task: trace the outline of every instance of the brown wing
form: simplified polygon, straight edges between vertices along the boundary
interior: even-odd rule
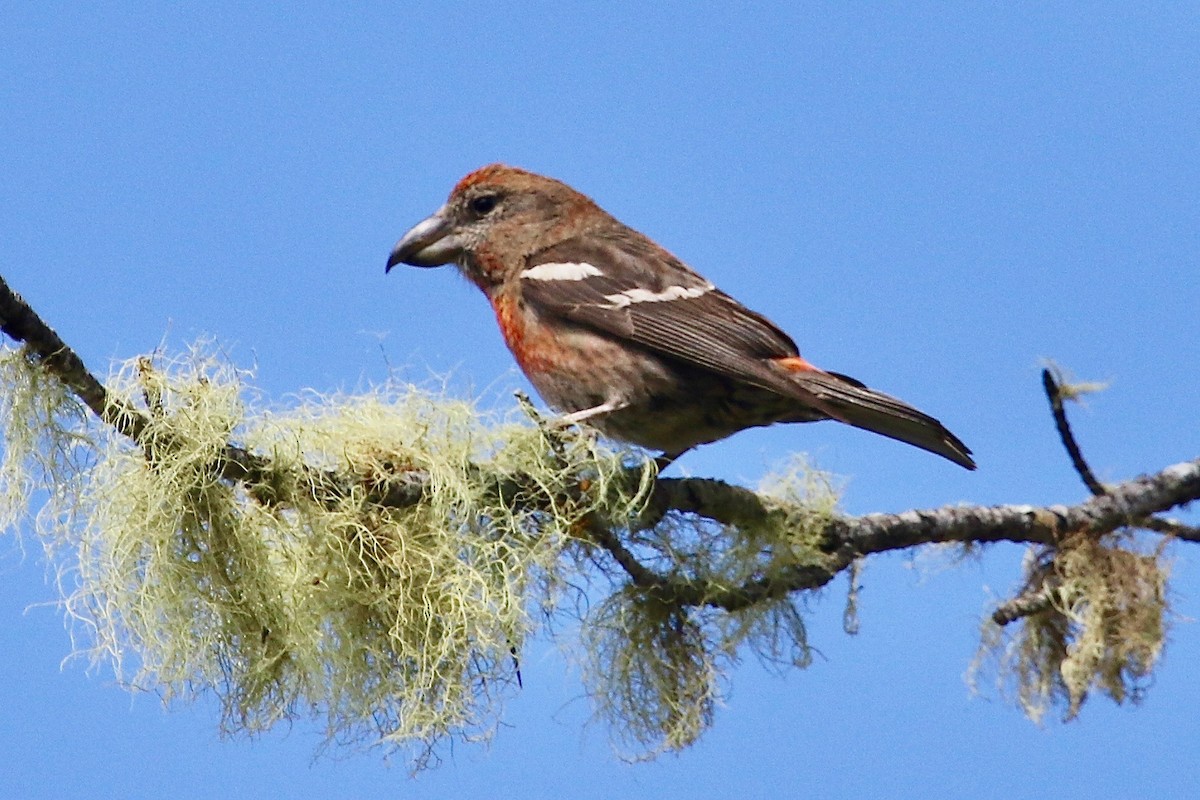
[[[826,416],[926,449],[970,469],[975,468],[969,449],[937,420],[899,400],[876,391],[847,376],[816,370],[796,357],[799,351],[789,336],[764,317],[744,307],[645,237],[622,227],[602,236],[592,232],[584,239],[570,239],[532,256],[521,276],[522,295],[539,313],[550,314],[695,365],[799,400],[794,421],[806,421]]]
[[[625,228],[606,233],[589,232],[586,238],[570,239],[533,255],[522,275],[522,295],[540,313],[551,314],[720,374],[791,395],[808,394],[770,368],[765,360],[799,355],[791,338],[763,316],[751,311],[646,238]],[[569,267],[564,265],[589,265],[591,269]]]

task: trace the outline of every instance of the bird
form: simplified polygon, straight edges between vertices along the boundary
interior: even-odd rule
[[[660,452],[663,466],[694,447],[718,441],[744,429],[775,424],[834,420],[912,445],[972,470],[977,467],[967,446],[938,420],[847,375],[820,369],[803,358],[792,338],[764,316],[744,306],[645,235],[620,222],[585,195],[558,180],[505,164],[490,164],[459,179],[441,208],[403,234],[389,255],[385,273],[399,264],[427,268],[453,264],[487,296],[505,341],[521,370],[564,425],[587,424],[609,438]]]

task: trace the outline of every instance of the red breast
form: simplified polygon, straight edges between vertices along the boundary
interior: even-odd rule
[[[545,371],[551,367],[551,363],[544,352],[545,348],[536,346],[539,344],[537,335],[530,336],[530,327],[526,312],[518,298],[507,292],[498,291],[490,299],[499,327],[506,343],[522,370],[527,373]]]

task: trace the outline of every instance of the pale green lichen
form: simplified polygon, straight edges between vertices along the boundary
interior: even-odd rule
[[[247,385],[248,375],[202,346],[180,358],[133,358],[107,382],[111,400],[146,417],[139,445],[82,412],[57,383],[17,352],[0,360],[0,381],[12,389],[0,405],[6,448],[0,468],[5,513],[16,520],[36,486],[53,489],[37,525],[54,562],[78,653],[111,667],[126,684],[154,691],[170,701],[211,692],[221,701],[226,732],[259,732],[287,719],[323,718],[330,742],[382,743],[411,749],[419,767],[446,738],[485,739],[494,729],[514,677],[514,655],[546,619],[583,617],[585,678],[598,709],[637,757],[688,746],[711,724],[722,677],[746,650],[774,663],[805,666],[811,658],[798,597],[787,591],[732,612],[703,604],[685,609],[632,587],[592,540],[588,530],[599,523],[619,533],[642,563],[668,577],[724,592],[754,580],[772,580],[799,566],[823,564],[818,536],[837,505],[828,477],[797,461],[767,479],[763,494],[771,510],[764,519],[727,527],[686,514],[669,514],[647,531],[636,528],[657,471],[646,457],[607,448],[585,432],[560,430],[524,410],[502,417],[434,390],[399,384],[353,396],[306,393],[282,408],[267,408]],[[232,482],[222,474],[222,458],[231,442],[263,458],[267,467],[252,482]],[[420,502],[388,506],[375,500],[404,476],[420,477]],[[592,605],[591,613],[561,601],[563,590]]]
[[[984,623],[980,652],[968,675],[973,684],[987,667],[993,669],[1001,691],[1012,698],[1034,722],[1040,722],[1049,709],[1059,708],[1067,721],[1077,716],[1090,693],[1100,691],[1117,703],[1137,702],[1165,644],[1170,613],[1167,592],[1168,566],[1165,562],[1162,545],[1144,552],[1130,533],[1098,537],[1079,534],[1052,549],[1032,550],[1026,560],[1026,587],[1033,587],[1049,601],[1042,609],[1002,628],[990,619]]]
[[[589,616],[583,629],[584,677],[590,688],[597,715],[609,721],[622,756],[632,760],[648,758],[690,746],[711,724],[718,696],[717,683],[723,668],[716,662],[721,652],[708,637],[709,630],[700,613],[664,603],[630,587],[608,597]]]
[[[543,428],[494,418],[465,403],[405,385],[354,397],[305,395],[287,409],[263,412],[250,408],[241,372],[200,350],[184,358],[152,365],[143,358],[126,363],[109,382],[112,399],[142,408],[149,420],[141,441],[155,443],[152,456],[101,424],[88,428],[95,463],[53,464],[57,491],[39,526],[58,567],[65,602],[82,653],[111,663],[120,678],[173,699],[213,691],[222,701],[227,731],[258,731],[295,716],[324,715],[331,740],[416,744],[418,759],[445,736],[486,737],[495,725],[514,666],[513,652],[535,627],[531,610],[553,604],[555,598],[534,595],[545,588],[582,521],[592,514],[627,520],[639,513],[650,480],[630,484],[624,457],[581,435],[550,439]],[[79,439],[80,419],[65,425],[43,409],[55,395],[32,385],[41,371],[25,363],[7,367],[8,397],[3,472],[9,513],[26,500],[47,440],[58,449]],[[232,485],[220,476],[218,457],[231,440],[272,460],[267,485]],[[394,509],[369,502],[369,494],[390,477],[412,471],[422,474],[428,488],[419,504]],[[311,492],[314,474],[340,475],[346,489],[334,499]],[[497,481],[518,474],[528,503],[496,491]]]
[[[1086,381],[1078,380],[1065,368],[1050,359],[1043,359],[1044,368],[1049,370],[1055,381],[1059,397],[1064,401],[1070,401],[1082,403],[1087,395],[1099,393],[1109,389],[1110,381]]]
[[[683,610],[652,592],[628,586],[600,603],[586,619],[583,629],[583,676],[600,716],[610,721],[623,758],[639,759],[690,746],[710,725],[721,696],[720,683],[745,649],[774,667],[807,667],[812,657],[798,592],[783,591],[732,610],[705,604]],[[679,583],[706,587],[713,597],[747,584],[781,579],[790,568],[825,565],[829,557],[817,547],[818,537],[837,508],[837,494],[829,477],[797,458],[766,477],[759,492],[770,512],[753,524],[722,526],[683,514],[672,514],[637,539],[642,558]]]
[[[85,410],[60,384],[38,368],[24,348],[0,350],[0,488],[0,533],[13,528],[29,513],[31,495],[38,489],[53,491],[67,483],[78,472],[90,453],[91,439],[86,435]]]

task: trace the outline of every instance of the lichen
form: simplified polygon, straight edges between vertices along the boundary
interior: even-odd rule
[[[119,368],[108,384],[111,399],[141,408],[149,422],[141,438],[152,453],[99,424],[86,429],[95,450],[89,463],[55,464],[58,492],[40,516],[79,649],[94,661],[107,661],[128,685],[153,689],[169,700],[213,692],[223,704],[225,730],[256,732],[297,716],[324,716],[330,740],[379,742],[414,747],[418,763],[445,737],[486,738],[494,728],[516,665],[513,654],[536,627],[533,611],[553,604],[554,597],[539,596],[586,516],[627,519],[639,513],[649,481],[629,482],[625,457],[585,436],[550,438],[543,428],[484,413],[472,405],[412,386],[391,386],[356,396],[305,394],[285,409],[259,410],[239,371],[201,348],[180,359],[135,359]],[[34,389],[9,395],[4,474],[9,510],[22,504],[39,478],[29,466],[46,443],[77,441],[80,419],[53,419]],[[219,456],[231,440],[271,460],[263,485],[228,482],[220,473]],[[371,501],[373,491],[393,476],[419,472],[427,488],[419,504],[390,508]],[[29,386],[40,370],[26,363],[5,367],[8,386]],[[333,498],[313,491],[313,474],[339,475],[346,490]],[[516,496],[496,489],[509,476],[521,476]]]
[[[1047,601],[1040,610],[1004,628],[989,620],[984,623],[981,648],[970,675],[974,682],[987,667],[993,669],[1002,692],[1013,698],[1030,718],[1039,723],[1050,709],[1059,709],[1066,720],[1075,719],[1091,692],[1100,691],[1117,703],[1137,702],[1165,644],[1170,614],[1167,592],[1168,567],[1161,542],[1154,550],[1141,547],[1132,533],[1120,532],[1102,537],[1079,533],[1050,548],[1031,549],[1026,559],[1024,591],[1039,592]]]
[[[626,586],[595,606],[582,628],[582,674],[599,715],[615,730],[619,754],[628,759],[640,759],[689,746],[710,726],[721,698],[720,683],[744,652],[752,653],[768,666],[805,668],[813,658],[803,617],[804,595],[782,590],[731,610],[704,602],[685,609],[653,589]],[[820,534],[837,508],[837,495],[830,477],[796,458],[763,479],[760,492],[769,513],[751,523],[724,526],[686,514],[670,514],[635,539],[643,562],[652,564],[678,584],[706,587],[711,599],[742,586],[775,582],[784,587],[788,570],[825,564],[829,557],[818,548]]]
[[[403,748],[423,767],[446,739],[484,740],[494,732],[514,682],[522,644],[556,619],[580,620],[585,682],[598,710],[634,758],[687,747],[710,725],[727,671],[747,651],[772,664],[804,667],[811,659],[800,596],[783,588],[731,612],[707,601],[684,606],[633,585],[593,537],[598,526],[615,533],[644,565],[666,579],[703,587],[710,597],[759,581],[786,586],[788,571],[826,563],[819,538],[838,501],[829,479],[803,462],[791,462],[763,483],[768,514],[730,526],[674,511],[649,526],[641,520],[658,471],[645,453],[611,448],[586,431],[560,428],[525,407],[501,415],[447,395],[443,388],[393,384],[352,395],[306,392],[274,407],[251,389],[250,375],[202,344],[179,357],[140,357],[119,365],[106,384],[111,403],[145,417],[137,443],[85,413],[40,367],[17,352],[0,359],[0,381],[12,389],[0,406],[6,447],[0,467],[0,511],[17,520],[36,486],[52,489],[37,526],[56,571],[78,655],[111,667],[120,681],[178,702],[209,693],[220,701],[226,733],[256,733],[293,719],[320,718],[329,741]],[[252,454],[261,468],[235,482],[224,469],[230,444]],[[422,488],[404,503],[382,501],[410,478]]]

